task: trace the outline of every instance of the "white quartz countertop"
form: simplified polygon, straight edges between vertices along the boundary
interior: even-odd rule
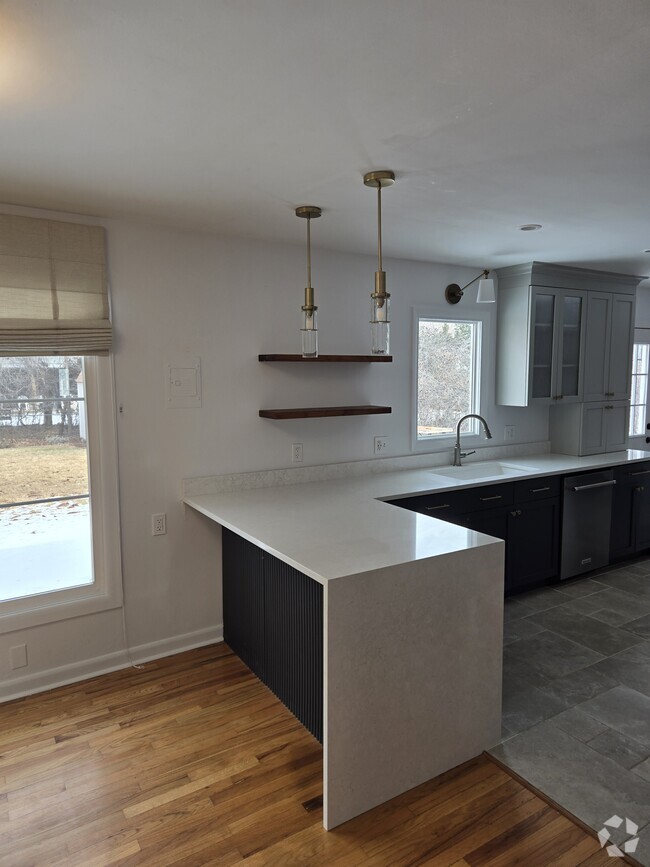
[[[302,572],[322,583],[343,577],[502,542],[491,537],[429,516],[398,508],[381,501],[482,485],[592,470],[650,459],[650,452],[629,450],[587,457],[547,454],[493,461],[468,462],[461,468],[442,466],[380,473],[343,480],[323,481],[190,496],[183,499],[186,504],[223,526],[232,530]]]

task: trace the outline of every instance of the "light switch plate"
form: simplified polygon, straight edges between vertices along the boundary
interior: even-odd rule
[[[197,357],[179,357],[168,362],[165,367],[165,391],[167,408],[200,408],[202,404],[201,373],[201,360]]]

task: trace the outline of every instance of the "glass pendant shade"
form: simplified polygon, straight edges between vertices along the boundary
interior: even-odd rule
[[[496,299],[495,292],[494,281],[490,278],[482,278],[479,282],[478,286],[477,303],[494,303]]]
[[[302,357],[318,357],[318,351],[317,309],[311,311],[307,310],[303,311],[303,321],[301,329],[302,349]]]
[[[372,354],[382,355],[386,355],[390,354],[390,297],[388,296],[383,298],[374,296],[371,300],[371,317],[370,321],[371,325]]]

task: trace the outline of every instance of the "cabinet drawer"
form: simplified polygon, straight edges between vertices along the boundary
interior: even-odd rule
[[[650,485],[650,461],[641,462],[614,468],[614,477],[620,484],[639,484],[645,479]]]
[[[560,476],[552,476],[550,477],[538,478],[530,480],[517,482],[515,484],[515,502],[527,502],[551,498],[559,496],[560,488]]]
[[[467,497],[467,511],[477,511],[502,506],[507,506],[513,503],[514,495],[514,485],[511,483],[499,483],[501,484],[489,485],[470,489],[466,491]]]
[[[468,504],[468,495],[472,492],[465,490],[408,497],[390,501],[391,504],[399,507],[444,519],[470,511]]]

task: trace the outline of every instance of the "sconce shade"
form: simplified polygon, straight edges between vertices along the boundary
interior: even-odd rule
[[[479,281],[477,297],[477,303],[494,303],[496,299],[495,292],[494,282],[492,278],[484,278]]]
[[[463,296],[466,289],[477,281],[479,281],[477,297],[477,303],[490,303],[495,302],[495,291],[493,279],[489,278],[489,270],[486,269],[463,287],[455,283],[449,284],[445,290],[445,299],[450,304],[455,304],[459,303]]]

